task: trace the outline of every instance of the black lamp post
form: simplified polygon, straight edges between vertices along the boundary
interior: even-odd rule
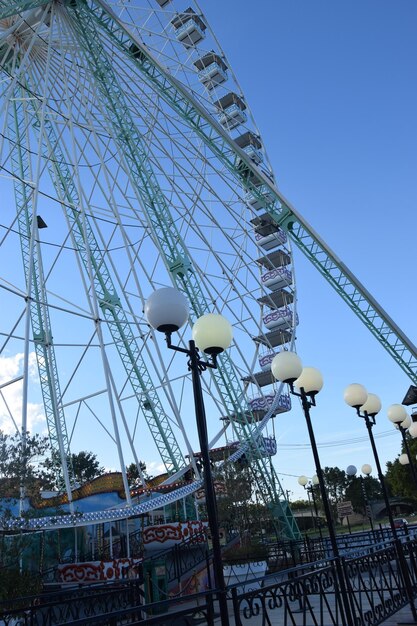
[[[165,335],[168,348],[185,354],[188,358],[188,367],[191,372],[192,378],[195,411],[201,455],[208,521],[212,540],[214,581],[219,594],[219,605],[221,622],[222,626],[229,626],[229,621],[225,582],[224,577],[219,532],[217,505],[210,463],[206,418],[200,376],[208,368],[217,368],[216,357],[230,345],[232,338],[232,329],[230,323],[220,315],[210,314],[200,317],[193,326],[192,333],[193,339],[189,341],[188,349],[171,344],[171,333],[177,331],[187,322],[189,313],[188,303],[184,295],[174,288],[164,288],[156,291],[150,296],[145,305],[145,314],[151,326]],[[200,358],[199,349],[210,357],[209,362]]]
[[[368,517],[371,527],[371,531],[374,535],[373,517],[370,503],[368,499],[366,488],[365,481],[362,475],[360,475],[361,489],[364,503],[365,513]],[[361,470],[362,473],[369,477],[372,472],[372,467],[368,464],[363,464]]]
[[[411,581],[409,572],[402,545],[395,526],[387,491],[384,477],[382,471],[372,429],[376,422],[376,416],[379,412],[381,408],[381,403],[379,398],[374,394],[370,393],[360,384],[355,383],[350,385],[345,389],[344,396],[345,402],[356,410],[357,415],[364,420],[367,428],[380,483],[392,533],[398,556],[398,565],[401,571],[411,610],[413,615],[413,619],[417,621],[417,614],[415,606]]]
[[[333,521],[326,489],[310,414],[310,407],[316,406],[315,397],[323,385],[323,380],[320,372],[314,368],[308,367],[303,368],[301,361],[296,353],[284,351],[275,356],[271,364],[272,375],[278,380],[288,384],[292,395],[300,398],[307,425],[317,475],[319,483],[323,506],[328,528],[330,541],[335,561],[337,580],[342,600],[343,623],[347,626],[354,626],[355,622],[353,607],[349,600],[346,581],[339,553]]]
[[[315,486],[319,485],[319,481],[317,475],[313,476],[310,481],[306,476],[303,475],[298,478],[298,483],[306,490],[312,519],[313,530],[318,528],[321,539],[322,536],[321,526],[319,522],[318,515],[318,511],[316,499],[314,491]]]

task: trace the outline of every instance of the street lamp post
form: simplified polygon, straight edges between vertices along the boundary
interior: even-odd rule
[[[397,550],[398,562],[402,575],[411,610],[413,615],[413,619],[417,621],[417,614],[415,606],[410,576],[404,553],[402,544],[398,536],[390,506],[389,500],[384,477],[382,471],[372,429],[376,422],[376,416],[379,412],[381,408],[381,403],[379,397],[372,393],[368,393],[364,386],[354,382],[346,388],[344,394],[345,402],[350,406],[355,409],[358,416],[364,419],[368,432],[379,479],[388,516],[391,530]]]
[[[219,605],[221,622],[222,626],[229,626],[229,620],[220,542],[216,499],[210,461],[206,417],[200,375],[208,368],[217,368],[216,356],[229,347],[232,339],[232,329],[230,323],[221,315],[209,314],[202,316],[197,320],[192,329],[192,335],[193,339],[189,341],[188,348],[171,344],[172,333],[177,331],[186,323],[189,313],[188,303],[184,295],[174,288],[163,288],[154,292],[148,299],[145,306],[145,314],[150,325],[155,329],[164,333],[168,348],[175,351],[184,353],[188,358],[188,367],[191,372],[192,378],[195,412],[201,455],[208,521],[212,540],[214,581],[219,594]],[[199,350],[210,356],[210,361],[200,359]]]
[[[310,481],[306,476],[303,475],[298,478],[298,483],[306,490],[310,509],[312,520],[313,531],[318,528],[321,539],[322,536],[321,526],[318,519],[318,511],[317,504],[314,491],[314,487],[318,485],[319,481],[317,475],[314,475]]]
[[[361,487],[365,508],[365,513],[367,514],[371,527],[371,531],[374,535],[374,529],[372,512],[370,504],[366,490],[365,482],[361,474],[360,477]],[[363,464],[361,470],[362,474],[369,477],[372,472],[372,467],[368,464]]]
[[[352,465],[349,465],[346,470],[346,474],[348,477],[353,479],[356,476],[357,470],[356,466]],[[349,513],[346,517],[349,533],[350,534],[351,534],[350,517]]]
[[[344,619],[343,623],[347,626],[355,626],[354,610],[349,600],[346,582],[338,548],[334,526],[316,442],[310,414],[310,407],[316,406],[315,397],[324,384],[321,374],[317,369],[310,367],[303,367],[300,359],[297,354],[289,351],[282,351],[275,356],[271,364],[272,375],[278,380],[288,384],[292,395],[300,398],[306,422],[320,488],[323,506],[328,527],[330,541],[335,561],[337,578],[342,600],[342,613],[344,613]],[[300,391],[295,391],[295,387]]]
[[[405,465],[409,465],[414,483],[417,487],[417,474],[415,464],[413,461],[407,438],[407,429],[411,429],[410,435],[413,431],[411,419],[402,405],[398,404],[394,404],[389,407],[387,412],[388,418],[395,426],[400,431],[405,451],[405,453],[400,455],[399,460],[400,464]]]

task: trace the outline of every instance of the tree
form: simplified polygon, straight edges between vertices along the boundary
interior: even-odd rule
[[[387,462],[387,469],[385,477],[389,492],[391,496],[398,497],[410,498],[417,501],[417,488],[412,477],[410,465],[400,465],[399,456],[393,461]],[[417,439],[414,439],[406,432],[407,441],[410,451],[411,458],[415,460],[417,452]],[[403,454],[407,452],[403,441],[402,443],[401,452]]]
[[[18,502],[22,496],[32,499],[39,498],[41,489],[45,487],[47,483],[43,466],[44,455],[49,451],[49,442],[47,438],[36,434],[32,436],[28,433],[23,436],[19,433],[11,436],[0,431],[0,518],[4,521],[16,513]],[[42,582],[38,572],[21,571],[20,562],[26,549],[30,546],[33,535],[24,533],[8,534],[3,532],[0,544],[0,601],[11,600],[16,597],[36,593],[40,590]],[[30,510],[23,510],[21,516],[30,516]]]
[[[74,478],[80,485],[102,475],[105,471],[104,467],[101,467],[96,455],[94,453],[86,451],[81,451],[77,453],[72,453],[69,460],[69,465],[71,466]],[[58,489],[63,489],[63,483],[60,468],[61,464],[59,454],[54,452],[50,457],[44,460],[43,465],[45,469],[45,479],[47,480],[49,488]]]
[[[37,434],[32,436],[27,432],[24,437],[19,433],[11,436],[0,431],[0,492],[2,499],[3,512],[8,508],[5,504],[6,500],[10,501],[20,497],[21,490],[29,497],[38,497],[41,489],[47,484],[43,463],[45,453],[49,450],[49,443],[48,439]]]
[[[144,486],[141,479],[138,468],[136,463],[132,462],[129,466],[126,467],[126,471],[129,487],[134,488],[138,488]],[[152,477],[146,472],[146,465],[143,461],[139,461],[139,466],[144,478],[146,481],[151,480]]]
[[[100,464],[96,455],[91,452],[85,451],[81,451],[78,453],[73,453],[71,456],[73,473],[76,480],[81,484],[89,481],[103,474],[105,470]]]
[[[311,503],[307,500],[303,499],[299,499],[291,502],[291,509],[295,511],[296,510],[310,510],[311,508]]]
[[[377,479],[370,476],[361,479],[361,478],[355,476],[347,478],[347,485],[345,493],[346,500],[351,501],[354,512],[365,514],[365,495],[366,493],[366,499],[370,502],[381,499],[382,497],[381,485]],[[364,495],[363,489],[366,490]]]
[[[243,536],[245,531],[249,530],[255,520],[259,525],[260,507],[266,512],[266,508],[262,505],[251,503],[251,499],[254,492],[255,482],[249,466],[244,463],[235,463],[234,465],[226,464],[219,470],[218,468],[215,474],[215,480],[224,483],[225,488],[223,494],[217,498],[218,517],[220,525],[235,529]],[[251,519],[254,515],[256,519]]]
[[[323,476],[327,491],[329,500],[332,505],[344,500],[347,484],[347,476],[345,471],[341,470],[337,467],[325,467],[323,471]]]

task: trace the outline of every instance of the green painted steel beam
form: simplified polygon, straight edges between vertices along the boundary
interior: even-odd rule
[[[28,122],[25,104],[25,90],[22,84],[17,90],[10,112],[9,138],[11,142],[11,159],[13,170],[16,174],[14,184],[16,207],[25,277],[29,295],[31,325],[40,381],[53,460],[62,459],[62,463],[66,463],[67,475],[69,484],[65,484],[65,472],[62,476],[62,481],[68,492],[75,481],[72,468],[68,435],[63,408],[53,340],[47,302],[47,295],[41,259],[36,246],[31,247],[34,214],[33,197],[33,185],[24,181],[31,181],[30,165],[25,142],[26,130]],[[62,473],[62,466],[57,464],[56,471]]]
[[[0,0],[0,19],[4,19],[21,13],[21,12],[36,8],[48,4],[51,0]]]
[[[306,221],[283,196],[271,180],[260,170],[254,164],[243,150],[239,148],[227,133],[211,115],[181,83],[171,76],[166,71],[141,43],[115,15],[103,0],[94,0],[94,11],[97,18],[112,36],[115,43],[127,52],[132,42],[136,44],[143,54],[135,58],[135,62],[145,79],[158,93],[190,126],[244,187],[249,192],[262,201],[266,210],[288,233],[290,237],[376,338],[414,383],[417,384],[417,348],[395,323],[348,268],[331,250]],[[272,200],[265,199],[265,193],[271,194]]]

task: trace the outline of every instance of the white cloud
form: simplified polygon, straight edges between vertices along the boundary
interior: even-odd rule
[[[0,391],[0,430],[9,434],[14,434],[16,430],[12,417],[20,430],[22,419],[23,380],[20,380],[4,387]],[[0,355],[0,386],[22,375],[23,371],[24,356],[22,352],[15,355],[6,357]],[[28,400],[27,405],[27,430],[34,432],[38,430],[40,425],[45,426],[45,418],[43,406],[42,404]],[[33,351],[29,356],[29,397],[31,391],[39,387],[39,383],[36,359],[36,355]]]
[[[146,469],[146,473],[151,476],[155,477],[160,475],[166,473],[166,471],[165,467],[162,462],[154,461],[145,461]]]

